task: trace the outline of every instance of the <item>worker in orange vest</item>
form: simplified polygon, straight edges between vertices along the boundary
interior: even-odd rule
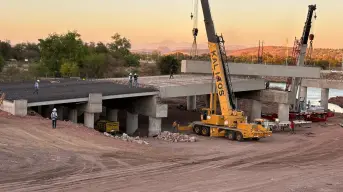
[[[173,132],[178,132],[179,124],[179,122],[178,121],[174,121],[172,126],[173,128]]]

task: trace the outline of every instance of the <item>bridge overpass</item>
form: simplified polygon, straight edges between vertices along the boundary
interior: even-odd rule
[[[59,82],[54,81],[42,80],[38,96],[33,94],[33,83],[31,82],[0,84],[0,88],[7,96],[1,109],[16,115],[27,115],[27,109],[32,108],[48,117],[53,107],[57,107],[61,119],[68,119],[76,123],[78,116],[83,115],[84,119],[84,123],[87,127],[94,128],[94,122],[98,119],[100,115],[106,116],[108,120],[115,121],[118,119],[118,110],[125,110],[127,114],[126,127],[126,131],[130,134],[136,131],[138,127],[138,114],[144,115],[149,117],[149,135],[153,135],[161,131],[161,119],[167,117],[168,113],[168,105],[160,103],[158,98],[166,98],[187,96],[187,108],[191,110],[196,108],[196,96],[201,95],[207,95],[211,92],[212,78],[210,74],[204,72],[203,74],[187,74],[175,75],[175,79],[169,79],[169,76],[139,77],[140,88],[129,88],[127,85],[127,78],[99,79],[91,81],[73,80],[59,80]],[[269,90],[265,90],[265,81],[257,77],[253,79],[232,78],[233,90],[239,98],[246,98],[251,100],[252,106],[251,110],[247,113],[250,119],[257,118],[261,115],[262,102],[274,102],[279,103],[279,115],[281,120],[288,120],[288,115],[289,105],[292,98],[290,93],[281,91]],[[271,76],[281,75],[294,76],[301,75],[297,72],[297,67],[290,69],[284,68],[281,66],[272,66],[272,68],[263,69],[265,65],[258,65],[257,69],[250,64],[243,64],[241,69],[237,67],[230,68],[232,74],[245,75],[260,76],[268,74]],[[320,70],[310,68],[306,70],[307,76],[313,78],[320,77]],[[191,73],[190,68],[183,65],[182,68],[187,70],[182,72]],[[201,71],[201,63],[196,69]],[[299,68],[303,73],[305,69]]]

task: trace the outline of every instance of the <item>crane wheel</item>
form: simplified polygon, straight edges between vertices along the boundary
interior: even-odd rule
[[[229,140],[234,140],[235,138],[235,133],[231,131],[227,134],[229,135],[227,136]]]
[[[243,141],[244,139],[242,133],[238,132],[236,134],[236,140],[239,141]]]
[[[210,128],[208,127],[204,127],[206,126],[202,127],[201,132],[203,136],[209,136],[210,134]]]
[[[193,132],[199,135],[201,134],[201,127],[198,125],[194,125]]]

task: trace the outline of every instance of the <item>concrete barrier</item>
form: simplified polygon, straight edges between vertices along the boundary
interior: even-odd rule
[[[27,100],[15,100],[12,102],[5,100],[4,100],[2,105],[0,107],[1,110],[9,113],[13,115],[20,116],[26,116],[27,114],[27,109],[28,105],[27,104]]]

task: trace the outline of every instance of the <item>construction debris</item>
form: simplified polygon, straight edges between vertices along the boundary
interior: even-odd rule
[[[148,142],[141,139],[140,138],[139,136],[135,137],[131,137],[124,133],[120,136],[116,135],[114,136],[106,132],[104,132],[104,135],[108,137],[111,137],[116,139],[120,139],[124,141],[137,143],[140,144],[144,144],[148,145],[149,144]]]
[[[172,133],[167,131],[163,131],[165,132],[160,133],[156,138],[161,140],[173,142],[196,142],[197,140],[197,138],[193,136],[186,135],[178,133]]]

